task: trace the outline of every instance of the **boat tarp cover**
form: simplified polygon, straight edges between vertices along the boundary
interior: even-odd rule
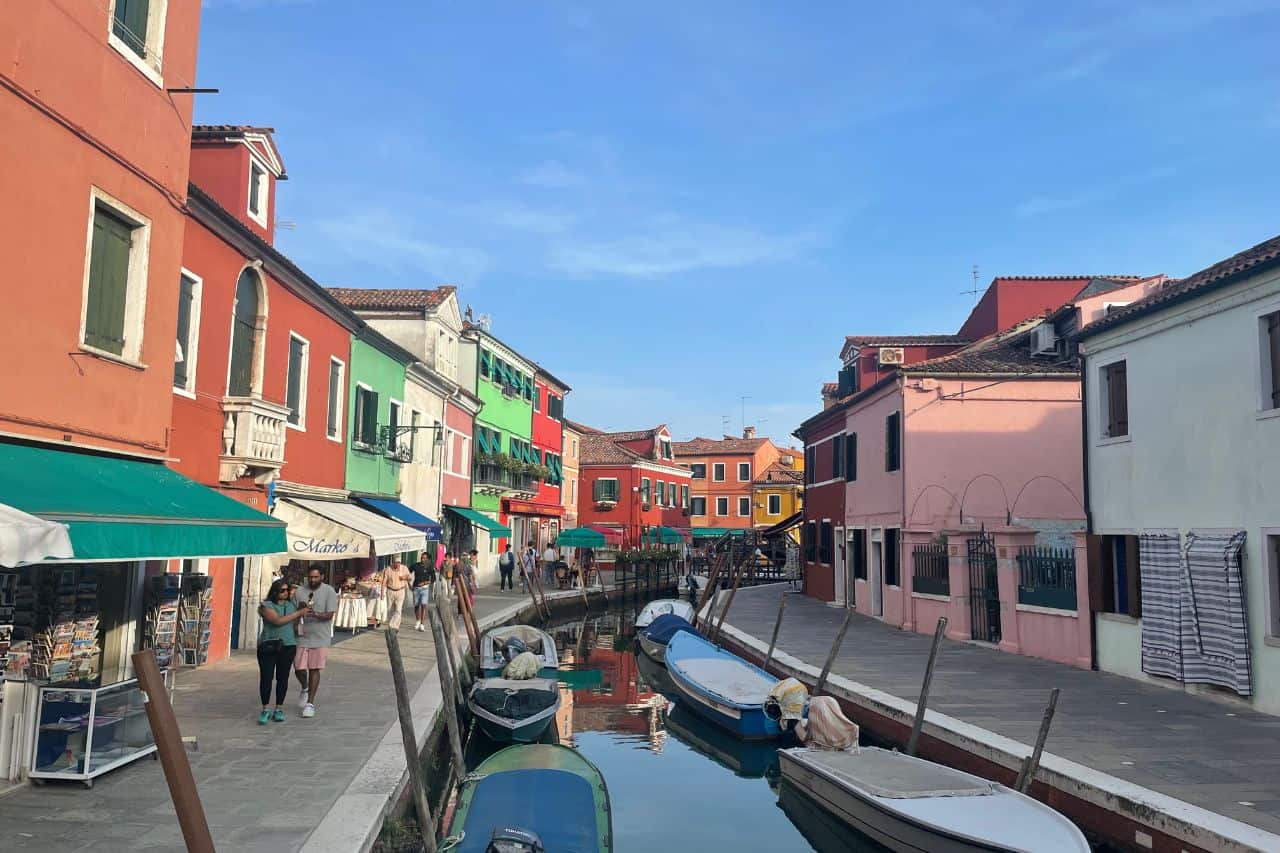
[[[538,655],[543,653],[543,640],[544,634],[541,630],[525,625],[513,625],[490,630],[485,636],[491,640],[495,651],[504,646],[509,639],[518,639],[524,643],[526,650]]]
[[[527,651],[519,654],[503,669],[503,678],[513,680],[528,680],[536,677],[542,666],[542,659],[533,653]]]
[[[836,699],[828,696],[817,696],[809,700],[808,715],[797,724],[796,731],[797,737],[808,746],[821,749],[842,750],[849,749],[858,745],[859,727],[845,716]]]
[[[953,769],[897,752],[874,748],[847,751],[799,750],[802,759],[819,767],[854,787],[877,797],[893,799],[905,799],[989,795],[996,790],[991,783]]]
[[[799,720],[803,717],[808,694],[807,688],[795,678],[786,678],[773,686],[769,693],[769,698],[776,701],[781,711],[781,720]]]
[[[707,691],[737,704],[762,706],[776,680],[760,672],[740,661],[736,661],[726,656],[717,658],[708,657],[684,659],[679,662],[680,671],[692,682]]]
[[[680,616],[687,620],[693,619],[694,607],[690,602],[678,599],[663,599],[648,603],[637,618],[635,623],[637,628],[642,628],[651,624],[660,616],[666,614],[672,614]]]
[[[480,682],[470,695],[475,704],[494,715],[512,720],[526,719],[554,705],[559,697],[558,688],[554,682],[544,679],[533,681],[517,681],[505,679],[485,679]]]
[[[666,614],[658,617],[646,627],[642,631],[649,639],[662,644],[667,644],[675,634],[681,631],[685,631],[698,634],[697,630],[687,619],[671,614]]]
[[[495,827],[518,827],[538,834],[546,850],[558,853],[596,853],[600,850],[592,785],[584,778],[568,771],[539,769],[508,771],[487,776],[477,783],[463,829],[464,839],[453,849],[459,853],[485,853]]]

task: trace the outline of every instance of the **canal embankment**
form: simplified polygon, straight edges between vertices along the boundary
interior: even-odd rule
[[[1098,839],[1117,849],[1168,851],[1280,851],[1280,719],[1247,711],[1236,706],[1099,673],[1010,654],[977,645],[944,641],[931,687],[920,752],[925,757],[1010,785],[1033,742],[1050,688],[1061,687],[1062,697],[1032,794],[1058,809]],[[825,691],[840,701],[849,717],[875,736],[901,745],[909,735],[931,637],[896,630],[872,618],[854,616]],[[814,685],[846,612],[798,594],[790,594],[770,670]],[[724,627],[723,643],[757,663],[765,658],[784,584],[739,591]]]

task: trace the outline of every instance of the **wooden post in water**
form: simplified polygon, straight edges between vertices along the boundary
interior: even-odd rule
[[[770,644],[762,668],[767,671],[773,656],[779,634],[787,599],[787,592],[784,590],[780,598],[780,602],[772,634]]]
[[[930,653],[928,660],[911,733],[907,745],[907,754],[912,756],[916,754],[919,738],[923,725],[927,705],[928,695],[937,654],[947,623],[947,617],[940,617],[936,625]]]
[[[449,627],[438,602],[433,609],[440,615],[441,626],[444,636],[444,647],[448,660],[449,672],[456,674],[462,669],[464,675],[455,680],[455,699],[459,705],[465,704],[464,692],[460,683],[464,680],[469,680],[470,673],[466,672],[466,667],[459,667],[455,657],[455,648],[453,639],[450,635]]]
[[[157,664],[153,650],[148,649],[133,654],[131,658],[138,683],[145,697],[145,710],[162,768],[187,849],[191,853],[214,853],[215,849],[176,717],[169,699],[163,676]]]
[[[431,628],[436,649],[437,663],[442,689],[447,728],[454,762],[459,769],[460,775],[465,773],[464,755],[461,744],[460,726],[457,714],[458,706],[454,699],[454,691],[452,675],[448,670],[448,657],[443,645],[445,641],[442,624],[438,613],[430,613],[431,621]]]
[[[410,781],[410,786],[417,814],[420,833],[425,849],[431,852],[435,851],[435,820],[430,808],[422,775],[421,760],[413,724],[408,690],[404,667],[398,642],[398,632],[388,629],[384,633],[387,646],[396,699],[397,711]],[[450,692],[445,690],[445,702],[451,705]],[[442,654],[437,639],[437,655]]]
[[[1041,757],[1055,711],[1060,689],[1055,687],[1051,692],[1048,704],[1045,711],[1032,755],[1025,760],[1014,787],[1020,793],[1026,793],[1029,789],[1038,770]]]
[[[545,593],[542,586],[540,578],[540,567],[535,567],[532,580],[533,582],[532,586],[536,589],[537,593],[534,600],[538,613],[549,619],[550,615],[549,607],[546,602]]]
[[[454,591],[458,598],[458,609],[463,621],[469,639],[473,654],[479,661],[479,638],[471,621],[468,617],[466,601],[467,597],[464,585],[459,575],[455,574],[454,579]],[[452,619],[452,614],[448,617]]]
[[[733,581],[728,598],[724,607],[720,614],[715,630],[715,638],[714,642],[718,644],[726,617],[733,602],[744,572],[746,566],[739,566],[737,570],[733,574]]]
[[[708,575],[708,582],[700,602],[696,602],[695,619],[695,627],[699,627],[699,621],[703,623],[699,629],[706,633],[712,622],[712,614],[716,587],[720,570],[720,560],[718,555],[712,562]],[[704,620],[698,615],[704,607],[707,612]]]
[[[824,666],[814,690],[815,695],[821,693],[824,689],[833,665],[841,647],[850,624],[856,612],[852,609],[848,609],[846,615],[829,651]]]

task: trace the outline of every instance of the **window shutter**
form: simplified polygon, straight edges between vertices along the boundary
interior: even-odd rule
[[[1270,400],[1272,408],[1280,408],[1280,311],[1268,316],[1268,337],[1270,354],[1271,378]]]
[[[127,283],[132,227],[103,210],[99,209],[95,213],[90,254],[90,277],[87,297],[85,343],[98,349],[123,356],[124,346],[124,321],[127,296]]]
[[[189,376],[188,372],[191,364],[191,354],[190,349],[192,312],[194,292],[194,282],[184,275],[180,275],[176,342],[178,347],[174,366],[173,386],[185,389]]]
[[[900,420],[901,416],[898,411],[886,417],[886,432],[885,441],[886,463],[885,471],[890,472],[900,470],[900,453],[901,435]]]
[[[1108,396],[1108,436],[1123,436],[1128,434],[1127,415],[1127,362],[1119,362],[1108,367],[1107,372]]]
[[[838,478],[843,475],[843,455],[842,457],[843,445],[842,440],[838,436],[832,439],[832,466],[831,477]]]
[[[480,372],[481,376],[486,377],[490,376],[491,372],[491,354],[485,350],[480,350]]]
[[[302,342],[290,336],[287,372],[286,404],[290,409],[287,422],[297,426],[300,421],[301,376],[303,349]]]
[[[365,410],[365,444],[374,445],[377,443],[377,433],[378,411],[379,395],[375,392],[368,392],[368,404]]]
[[[113,24],[113,33],[140,56],[146,57],[146,37],[149,0],[116,0],[115,17]]]
[[[845,479],[848,481],[857,481],[857,433],[852,433],[846,436],[845,459]]]

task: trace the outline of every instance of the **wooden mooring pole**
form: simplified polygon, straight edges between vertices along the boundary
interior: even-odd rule
[[[780,598],[780,602],[771,637],[770,643],[762,668],[767,671],[772,659],[775,649],[781,626],[787,600],[787,592],[784,590]]]
[[[449,624],[442,614],[440,619],[444,638],[444,647],[447,659],[449,672],[457,674],[461,669],[464,675],[454,680],[456,702],[460,705],[466,704],[461,681],[468,680],[470,673],[466,672],[464,667],[459,667],[455,657],[455,648]],[[442,609],[437,601],[430,609],[440,614]],[[452,629],[456,631],[456,622]]]
[[[820,694],[824,689],[834,662],[838,654],[852,620],[856,612],[853,608],[849,608],[830,649],[814,691],[814,695]]]
[[[431,618],[431,628],[436,649],[437,663],[442,690],[447,729],[454,761],[461,775],[465,775],[465,764],[461,741],[460,724],[458,718],[458,705],[453,698],[455,694],[452,675],[449,671],[448,655],[442,645],[446,642],[440,614],[434,612],[429,614]]]
[[[1045,710],[1032,754],[1024,762],[1014,786],[1019,793],[1026,793],[1030,787],[1038,770],[1041,757],[1055,711],[1060,689],[1055,687],[1051,692],[1048,704]]]
[[[737,571],[733,573],[733,581],[728,598],[716,625],[714,642],[718,645],[725,620],[734,600],[746,566],[744,565],[738,567]]]
[[[479,639],[476,626],[474,626],[472,620],[468,618],[467,597],[465,586],[459,575],[455,574],[454,579],[454,594],[458,596],[458,609],[461,616],[467,633],[474,657],[479,661]]]
[[[435,852],[435,820],[430,808],[422,775],[421,758],[416,740],[404,667],[398,642],[398,631],[387,629],[384,633],[387,646],[396,699],[397,711],[412,794],[417,814],[419,829],[424,847],[430,853]],[[445,691],[445,703],[452,705],[450,691]],[[442,654],[437,640],[437,657]]]
[[[936,625],[930,653],[928,660],[911,732],[907,746],[907,754],[912,756],[916,754],[920,734],[922,730],[930,687],[938,650],[947,624],[947,617],[940,617]]]

